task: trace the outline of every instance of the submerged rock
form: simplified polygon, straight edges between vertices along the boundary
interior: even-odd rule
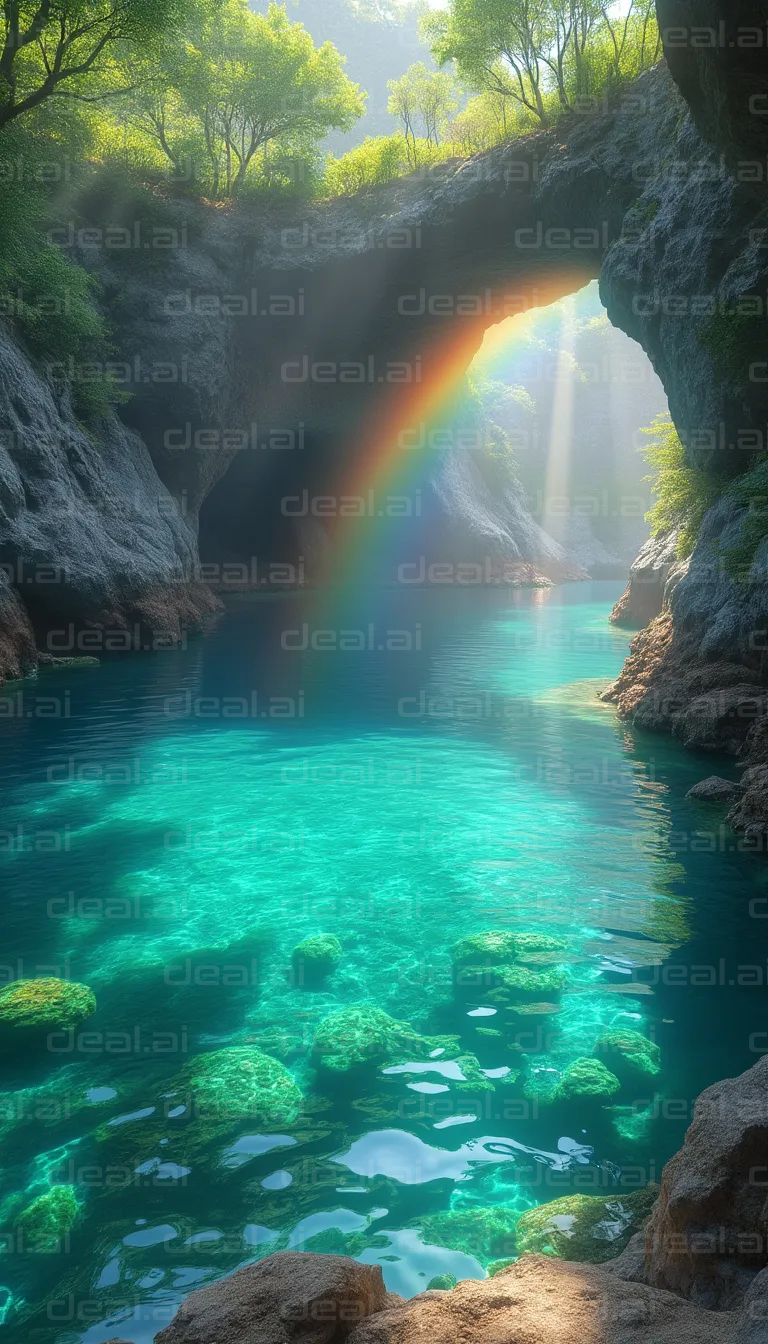
[[[488,931],[466,937],[452,948],[452,958],[455,966],[483,964],[496,965],[513,962],[528,953],[564,951],[567,945],[563,940],[551,935],[536,932],[516,933],[501,931]]]
[[[593,1052],[594,1056],[604,1062],[623,1085],[628,1085],[657,1077],[661,1068],[661,1053],[657,1044],[631,1028],[605,1032],[596,1042]]]
[[[294,948],[292,955],[292,966],[298,984],[318,982],[335,969],[342,957],[342,948],[338,938],[332,935],[317,935],[305,939]]]
[[[251,1119],[263,1126],[278,1127],[291,1124],[298,1118],[303,1106],[302,1094],[287,1069],[277,1060],[253,1047],[233,1047],[196,1056],[179,1075],[178,1084],[191,1093],[192,1113],[206,1123],[228,1123],[236,1119]]]
[[[170,1325],[156,1336],[156,1344],[293,1344],[325,1344],[340,1338],[371,1313],[384,1310],[387,1298],[380,1266],[363,1265],[347,1257],[287,1251],[279,1252],[242,1269],[233,1275],[189,1295]]]
[[[442,1274],[434,1277],[428,1282],[426,1291],[450,1291],[459,1282],[453,1274]]]
[[[559,1102],[574,1102],[602,1104],[608,1104],[619,1091],[621,1086],[619,1079],[598,1060],[584,1057],[574,1060],[566,1069],[554,1093],[554,1101]]]
[[[423,1061],[436,1050],[443,1050],[443,1057],[456,1057],[460,1051],[458,1037],[422,1037],[407,1023],[395,1020],[381,1009],[365,1006],[354,1006],[332,1013],[320,1023],[312,1044],[312,1059],[317,1068],[334,1073],[345,1073],[358,1068],[387,1061],[414,1059]]]
[[[650,1214],[659,1194],[659,1187],[652,1185],[641,1190],[618,1194],[604,1198],[579,1194],[568,1195],[525,1212],[520,1216],[516,1230],[516,1247],[518,1255],[540,1253],[565,1260],[601,1264],[619,1255]]]
[[[0,991],[0,1040],[8,1043],[21,1037],[75,1029],[97,1010],[96,998],[90,988],[85,985],[52,977],[17,981]]]
[[[420,1230],[423,1241],[427,1244],[444,1247],[474,1257],[484,1266],[489,1262],[515,1252],[515,1228],[521,1213],[500,1204],[486,1207],[451,1209],[436,1212],[415,1220],[412,1225]]]
[[[703,801],[723,803],[732,803],[740,799],[744,791],[743,786],[739,783],[727,780],[721,777],[713,775],[700,781],[685,794],[687,798]]]
[[[14,1230],[21,1234],[21,1245],[26,1253],[58,1253],[61,1249],[61,1241],[71,1230],[79,1216],[79,1207],[73,1186],[57,1185],[37,1199],[17,1216],[14,1223]]]

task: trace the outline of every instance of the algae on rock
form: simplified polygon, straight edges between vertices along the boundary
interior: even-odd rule
[[[96,1011],[96,999],[89,986],[52,977],[16,981],[0,990],[0,1039],[6,1042],[34,1035],[75,1029]]]
[[[539,1253],[567,1260],[599,1264],[618,1256],[649,1215],[658,1197],[658,1186],[650,1185],[640,1190],[603,1197],[574,1194],[541,1205],[522,1214],[516,1224],[516,1254]]]

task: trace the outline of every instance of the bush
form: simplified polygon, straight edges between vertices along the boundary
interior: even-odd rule
[[[45,142],[14,127],[3,134],[4,161],[14,168],[11,181],[4,186],[3,218],[0,230],[0,314],[9,321],[31,355],[47,365],[67,367],[70,357],[78,363],[102,357],[108,342],[108,327],[95,302],[96,286],[91,277],[49,242],[45,232],[50,222],[50,169],[66,160],[54,141]],[[106,413],[115,400],[108,384],[100,380],[72,385],[73,409],[83,421],[91,421]]]
[[[720,490],[720,484],[716,475],[688,463],[683,445],[674,426],[668,416],[662,414],[645,432],[651,441],[644,450],[644,456],[654,470],[646,479],[652,485],[656,500],[646,517],[653,536],[679,529],[677,552],[679,558],[686,558],[692,551],[705,513],[715,501]]]
[[[388,183],[409,170],[404,136],[400,132],[390,136],[366,137],[362,144],[339,158],[329,155],[326,166],[325,185],[327,195],[332,197],[351,195],[361,190]]]

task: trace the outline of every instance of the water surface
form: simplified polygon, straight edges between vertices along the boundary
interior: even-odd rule
[[[81,1033],[5,1063],[1,1162],[8,1334],[48,1344],[99,1344],[115,1335],[148,1344],[188,1290],[281,1246],[338,1251],[381,1265],[390,1288],[409,1296],[440,1274],[483,1277],[489,1249],[423,1220],[441,1212],[501,1208],[509,1214],[576,1189],[594,1193],[653,1181],[682,1138],[695,1096],[707,1083],[750,1066],[766,1045],[759,1008],[768,952],[766,878],[760,858],[741,852],[720,811],[684,799],[690,784],[729,763],[687,755],[670,740],[630,733],[596,694],[621,668],[629,638],[607,622],[620,585],[594,583],[534,592],[418,591],[320,602],[316,596],[235,602],[213,631],[173,653],[115,656],[96,670],[55,673],[3,690],[0,724],[4,802],[0,854],[6,940],[2,977],[58,974],[91,985],[100,1006]],[[245,1118],[213,1144],[189,1148],[172,1080],[193,1054],[251,1042],[281,1056],[305,1095],[305,1112],[285,1133],[259,1133]],[[519,1052],[493,1030],[504,1013],[480,991],[471,1002],[453,994],[450,949],[462,936],[490,929],[551,933],[561,938],[569,985],[555,1011],[517,1023]],[[468,1100],[447,1060],[323,1083],[308,1064],[312,1036],[325,1015],[347,1005],[372,1005],[426,1034],[456,1034],[494,1087]],[[573,1059],[589,1056],[600,1033],[620,1026],[642,1031],[661,1046],[662,1070],[642,1095],[623,1097],[621,1117],[590,1108],[564,1117],[525,1098],[525,1078],[556,1082]],[[72,1185],[82,1209],[74,1230],[53,1254],[23,1254],[12,1234],[16,1214],[53,1183]],[[290,952],[303,937],[335,933],[344,948],[339,968],[318,986],[297,983]]]

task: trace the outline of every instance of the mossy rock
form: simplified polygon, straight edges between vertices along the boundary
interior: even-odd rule
[[[575,1102],[601,1104],[609,1104],[620,1090],[621,1085],[618,1078],[605,1067],[599,1060],[583,1057],[575,1060],[566,1069],[554,1093],[554,1101],[559,1102]]]
[[[421,1037],[409,1024],[395,1020],[382,1010],[374,1007],[354,1006],[332,1013],[320,1023],[312,1044],[312,1061],[318,1069],[339,1074],[382,1063],[426,1059],[437,1050],[442,1050],[441,1058],[454,1058],[461,1052],[457,1037]]]
[[[516,943],[514,934],[502,931],[491,931],[468,936],[456,944],[452,950],[452,958],[454,966],[477,965],[496,965],[514,961],[516,954]]]
[[[301,1113],[303,1102],[302,1094],[287,1069],[277,1060],[253,1047],[232,1047],[196,1056],[185,1066],[178,1078],[178,1085],[191,1093],[192,1113],[206,1125],[227,1125],[238,1119],[250,1119],[262,1126],[273,1129],[292,1125]]]
[[[61,1241],[72,1229],[79,1215],[79,1207],[73,1187],[59,1184],[40,1196],[15,1219],[14,1227],[21,1235],[24,1251],[36,1253],[55,1253],[59,1251]]]
[[[424,1243],[443,1247],[475,1257],[484,1266],[490,1261],[504,1256],[515,1250],[515,1230],[520,1214],[501,1205],[495,1206],[439,1211],[413,1221],[411,1225],[419,1229]]]
[[[532,932],[516,933],[501,931],[489,931],[469,936],[456,944],[452,950],[453,963],[456,967],[479,965],[485,966],[509,964],[529,953],[545,953],[563,951],[567,945],[563,940],[548,934]]]
[[[17,1039],[59,1031],[75,1029],[96,1011],[96,999],[90,988],[85,985],[51,977],[17,981],[0,990],[0,1039],[7,1043]]]
[[[490,1262],[486,1268],[487,1276],[491,1278],[510,1266],[516,1263],[516,1258],[504,1258]]]
[[[518,1254],[539,1253],[567,1260],[599,1264],[615,1258],[624,1250],[632,1236],[641,1228],[651,1211],[659,1193],[658,1186],[651,1185],[641,1190],[604,1197],[573,1194],[539,1206],[522,1214],[517,1224],[516,1237]]]
[[[534,969],[518,964],[508,964],[490,967],[476,965],[463,967],[457,972],[456,987],[459,992],[471,997],[481,994],[489,1003],[511,1005],[515,1003],[548,1001],[562,992],[567,986],[569,979],[566,969],[558,965]]]
[[[456,1286],[458,1281],[455,1275],[448,1273],[435,1276],[427,1283],[427,1291],[450,1291]]]
[[[653,1079],[661,1072],[661,1053],[659,1047],[640,1033],[632,1029],[607,1031],[597,1041],[592,1054],[607,1064],[623,1085],[630,1085]]]
[[[318,935],[305,939],[292,950],[292,966],[297,983],[317,983],[334,970],[342,958],[342,948],[338,938],[332,935]]]

